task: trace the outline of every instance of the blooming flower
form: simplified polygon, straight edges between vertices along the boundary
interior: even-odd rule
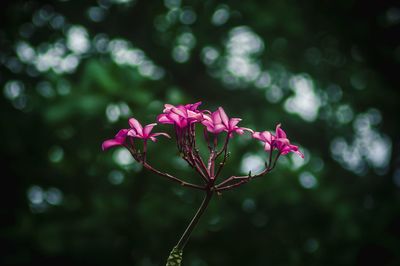
[[[102,150],[104,151],[110,148],[117,146],[123,146],[125,142],[129,129],[121,129],[115,136],[113,139],[109,139],[103,142],[102,145]]]
[[[264,147],[265,151],[269,151],[274,148],[278,149],[280,153],[280,154],[285,155],[289,153],[289,152],[293,152],[297,154],[301,157],[304,158],[304,156],[299,150],[298,146],[291,144],[284,130],[282,129],[281,128],[281,124],[277,124],[275,132],[275,135],[267,131],[259,132],[254,132],[253,134],[253,138],[260,140],[264,143]]]
[[[253,136],[253,138],[260,140],[263,142],[264,142],[264,150],[266,151],[270,151],[272,147],[272,142],[274,141],[275,137],[276,136],[272,135],[269,131],[265,131],[261,132],[254,132],[252,136]]]
[[[280,152],[280,153],[284,155],[290,152],[293,152],[297,154],[304,159],[304,155],[299,151],[298,146],[294,145],[291,144],[284,130],[281,129],[281,124],[276,125],[275,138],[273,144]]]
[[[128,132],[127,135],[135,138],[139,138],[145,140],[145,141],[149,139],[153,141],[154,142],[156,142],[156,137],[162,135],[169,138],[171,137],[166,133],[161,132],[159,133],[151,133],[153,127],[158,124],[156,123],[148,124],[143,128],[139,121],[134,118],[130,118],[129,120],[129,124],[131,128]]]
[[[183,128],[193,122],[197,122],[203,119],[202,113],[198,110],[198,106],[202,103],[198,102],[193,104],[180,105],[176,106],[169,104],[165,104],[164,107],[163,114],[160,114],[157,118],[157,122],[164,124],[176,124],[179,128]]]
[[[207,130],[212,133],[217,134],[223,131],[227,132],[228,133],[231,138],[233,134],[234,133],[243,134],[245,130],[246,131],[253,133],[253,130],[249,129],[250,128],[238,127],[237,124],[242,120],[239,118],[231,118],[229,119],[224,110],[222,107],[219,107],[217,111],[213,112],[211,115],[203,114],[203,121],[201,122],[205,127],[206,125]]]
[[[154,123],[147,125],[143,128],[139,121],[134,118],[130,118],[129,121],[130,129],[121,129],[116,135],[113,139],[108,139],[102,143],[102,149],[105,150],[117,146],[124,146],[127,136],[131,137],[143,139],[145,142],[149,139],[154,142],[156,141],[156,137],[162,135],[171,138],[167,133],[159,132],[161,133],[151,133],[152,130],[156,123]]]

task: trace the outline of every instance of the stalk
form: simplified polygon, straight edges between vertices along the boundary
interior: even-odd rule
[[[189,239],[191,234],[198,223],[200,219],[200,218],[206,209],[208,205],[213,194],[213,192],[208,190],[199,208],[179,240],[177,244],[172,250],[169,257],[168,258],[166,266],[177,266],[181,265],[183,250]]]

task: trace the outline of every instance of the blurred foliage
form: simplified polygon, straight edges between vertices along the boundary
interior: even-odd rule
[[[212,109],[221,105],[233,116],[244,118],[241,125],[259,130],[272,129],[280,121],[292,140],[299,144],[306,155],[304,162],[291,156],[284,157],[271,175],[214,198],[185,250],[184,265],[400,265],[400,209],[399,120],[400,8],[396,1],[288,1],[199,1],[171,0],[25,1],[2,1],[0,20],[0,83],[4,95],[0,97],[2,181],[1,236],[3,243],[1,265],[25,265],[50,263],[56,265],[162,265],[200,202],[202,194],[184,189],[142,169],[121,149],[103,153],[100,149],[101,142],[127,125],[127,118],[133,115],[145,124],[153,122],[165,103],[177,104],[202,100],[205,108]],[[262,147],[248,137],[236,137],[231,145],[232,155],[225,170],[226,175],[257,169],[263,158]],[[150,159],[158,167],[196,182],[197,178],[179,159],[173,141],[161,140],[150,147]]]

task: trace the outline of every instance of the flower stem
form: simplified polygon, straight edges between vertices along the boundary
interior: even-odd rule
[[[183,250],[189,239],[192,232],[199,221],[200,218],[206,209],[213,194],[213,192],[211,191],[207,191],[202,203],[201,204],[195,215],[181,237],[176,246],[177,250]]]

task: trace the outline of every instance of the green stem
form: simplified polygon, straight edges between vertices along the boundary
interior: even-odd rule
[[[192,232],[199,221],[200,218],[206,209],[213,194],[213,192],[211,191],[207,191],[202,203],[201,204],[195,215],[188,226],[175,247],[179,250],[183,250],[189,239]]]

